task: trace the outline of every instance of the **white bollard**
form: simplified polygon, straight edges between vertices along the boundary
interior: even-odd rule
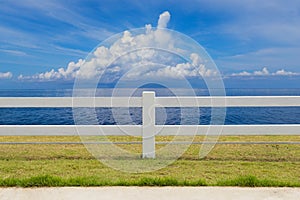
[[[142,105],[143,107],[142,112],[143,116],[142,127],[142,138],[143,136],[142,147],[143,151],[142,154],[142,158],[155,158],[155,92],[144,91],[143,94]]]

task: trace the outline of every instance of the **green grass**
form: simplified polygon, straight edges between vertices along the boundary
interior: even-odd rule
[[[100,180],[96,179],[93,177],[80,177],[64,179],[60,177],[58,177],[47,175],[43,175],[41,176],[37,176],[29,178],[18,179],[14,178],[9,178],[0,180],[0,186],[5,187],[41,187],[48,186],[52,187],[65,186],[207,186],[206,182],[202,180],[194,181],[179,181],[173,178],[148,178],[144,177],[137,180],[130,180],[132,181],[124,180],[119,180],[114,182],[110,181]]]
[[[227,145],[217,145],[207,157],[199,160],[198,156],[200,145],[192,145],[181,158],[165,168],[153,172],[143,173],[127,173],[115,170],[108,167],[94,158],[86,149],[83,145],[0,145],[0,187],[10,187],[15,186],[19,187],[64,186],[179,186],[232,186],[267,187],[271,186],[280,187],[300,187],[300,145]],[[238,136],[230,137],[221,137],[219,141],[300,141],[300,136]],[[0,137],[0,141],[80,141],[79,137]],[[135,152],[141,152],[141,145],[120,145],[120,147]],[[124,137],[116,138],[112,137],[111,140],[126,141],[134,139],[141,140],[136,138]],[[170,138],[162,137],[157,140],[169,140]],[[204,138],[198,137],[194,140],[201,140]],[[151,160],[145,162],[151,163]]]
[[[143,177],[136,180],[127,180],[109,181],[96,179],[93,177],[85,177],[67,178],[69,179],[47,175],[41,175],[28,178],[12,178],[0,179],[0,187],[55,187],[78,186],[83,186],[87,187],[94,186],[228,186],[251,187],[299,187],[300,183],[280,182],[280,181],[264,179],[259,179],[254,176],[245,176],[239,177],[235,179],[225,180],[221,180],[213,184],[208,184],[205,180],[201,179],[197,180],[186,180],[180,181],[175,178],[151,178]]]

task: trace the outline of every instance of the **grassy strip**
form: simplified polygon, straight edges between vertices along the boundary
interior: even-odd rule
[[[235,179],[227,180],[222,180],[217,182],[216,185],[219,186],[230,186],[249,187],[300,187],[300,183],[299,182],[295,182],[295,183],[279,181],[266,179],[258,179],[257,177],[250,175],[248,176],[242,176]]]
[[[227,144],[225,145],[216,145],[206,158],[208,160],[255,161],[277,161],[300,162],[300,145],[279,145],[275,144],[255,145],[248,145]],[[44,144],[42,145],[0,145],[0,160],[43,160],[66,159],[95,159],[86,149],[84,145],[48,145]],[[48,136],[50,137],[42,136],[31,137],[23,136],[0,136],[0,142],[21,142],[19,141],[28,142],[57,142],[70,141],[81,142],[79,137]],[[300,141],[300,136],[221,136],[218,141]],[[191,145],[191,146],[180,159],[187,160],[199,160],[199,152],[201,145]],[[136,153],[141,153],[142,149],[141,145],[118,145],[126,151]],[[133,141],[137,141],[139,138],[120,136],[122,137],[111,137],[111,141],[123,142]],[[157,141],[168,141],[170,137],[156,137]],[[203,140],[203,137],[197,137],[193,140],[198,141]],[[158,150],[162,145],[157,145]]]
[[[84,145],[0,145],[0,187],[37,187],[50,186],[54,187],[59,186],[230,186],[265,187],[269,186],[278,187],[300,187],[300,175],[299,171],[300,165],[300,145],[245,145],[216,145],[209,155],[204,159],[198,159],[200,145],[191,145],[189,149],[183,154],[181,158],[170,165],[157,171],[146,173],[127,173],[115,170],[105,165],[94,158],[87,150]],[[219,141],[300,141],[300,136],[254,136],[244,137],[222,136]],[[71,141],[80,141],[79,137],[0,137],[0,141]],[[120,147],[132,152],[141,153],[141,145],[120,145]],[[111,138],[114,141],[129,141],[129,137]],[[158,141],[164,141],[170,138],[158,138]],[[196,142],[204,138],[199,137],[195,137]]]
[[[281,182],[273,180],[263,179],[259,179],[254,176],[242,176],[235,179],[227,180],[220,180],[213,184],[208,184],[205,180],[201,179],[196,181],[192,181],[186,180],[180,181],[174,178],[150,178],[144,177],[137,180],[120,180],[113,182],[112,181],[98,180],[92,177],[80,177],[65,179],[49,175],[44,175],[42,176],[38,176],[27,178],[20,179],[16,178],[12,178],[0,179],[0,186],[3,187],[50,187],[73,186],[228,186],[251,187],[299,187],[300,183],[295,183]]]
[[[114,182],[112,181],[100,180],[93,177],[80,177],[64,179],[62,178],[49,175],[41,175],[43,176],[38,176],[27,178],[20,179],[16,178],[12,178],[0,179],[0,186],[3,187],[48,187],[71,186],[205,186],[207,185],[204,180],[194,181],[179,181],[173,178],[149,178],[145,177],[137,180],[119,180]]]

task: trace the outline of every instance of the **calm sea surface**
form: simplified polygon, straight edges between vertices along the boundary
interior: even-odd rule
[[[89,108],[80,108],[73,110],[70,108],[0,108],[0,125],[61,125],[84,124],[101,124],[105,125],[114,124],[141,124],[141,108],[99,108],[95,109]],[[226,114],[224,124],[300,124],[300,107],[253,107],[245,108],[235,107],[226,109]],[[213,110],[215,121],[211,122],[212,116],[212,108],[156,108],[156,124],[208,124],[212,123],[217,124],[221,124],[223,120],[222,114],[224,110],[217,108]],[[230,89],[225,92],[229,96],[300,96],[300,89]],[[0,90],[0,97],[71,97],[73,93],[72,90]],[[173,91],[161,88],[159,89],[150,89],[156,91],[157,96],[180,95],[189,95],[186,91],[178,89]],[[100,89],[96,92],[96,96],[111,96],[113,91],[110,89]],[[209,95],[208,91],[204,89],[199,89],[195,91],[196,95],[203,96]],[[94,91],[83,90],[80,94],[76,93],[77,96],[92,96]],[[133,96],[140,96],[142,89],[133,92]],[[126,95],[126,91],[118,92],[119,96]],[[214,94],[221,94],[221,91],[213,91]]]

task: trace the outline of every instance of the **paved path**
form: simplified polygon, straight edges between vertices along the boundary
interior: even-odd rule
[[[86,188],[80,187],[66,187],[62,188],[0,188],[0,200],[12,199],[16,200],[20,199],[41,200],[48,200],[70,199],[75,200],[80,199],[95,200],[93,199],[108,200],[113,200],[117,199],[128,200],[137,199],[148,200],[152,199],[159,200],[180,200],[178,199],[191,200],[201,199],[210,200],[234,200],[238,199],[247,200],[273,200],[286,199],[291,200],[296,199],[300,199],[300,188],[248,188],[226,187],[90,187]]]

